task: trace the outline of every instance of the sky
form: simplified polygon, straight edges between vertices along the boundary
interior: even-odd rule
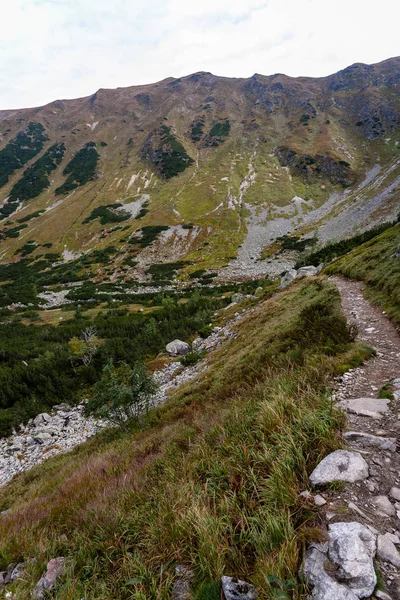
[[[171,76],[178,77],[198,71],[209,71],[217,75],[233,77],[248,77],[256,73],[267,75],[280,72],[293,76],[325,76],[356,62],[374,63],[400,54],[400,38],[398,31],[400,3],[396,0],[247,0],[0,0],[2,21],[0,31],[0,110],[39,106],[57,99],[74,98],[90,95],[100,88],[114,88],[155,82]]]

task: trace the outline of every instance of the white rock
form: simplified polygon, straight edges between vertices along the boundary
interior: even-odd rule
[[[298,269],[297,273],[297,277],[312,276],[313,276],[317,275],[319,271],[318,267],[316,267],[311,265],[309,266],[305,266]]]
[[[46,425],[51,419],[50,415],[46,413],[41,413],[34,418],[33,422],[35,426],[37,426]]]
[[[390,538],[388,534],[383,535],[379,535],[377,542],[377,556],[382,560],[391,564],[396,567],[400,567],[400,555],[393,542]]]
[[[325,571],[325,565],[327,558],[328,544],[312,544],[308,550],[307,549],[303,574],[308,584],[313,586],[312,595],[308,598],[318,600],[358,600],[358,597],[344,585],[338,582]]]
[[[372,532],[362,524],[356,522],[342,523],[329,524],[329,544],[328,555],[330,559],[338,568],[337,576],[340,581],[344,583],[355,593],[358,598],[365,598],[371,595],[375,587],[377,580],[373,562],[376,551],[376,538]]]
[[[318,494],[314,496],[314,502],[316,506],[320,507],[326,504],[327,502],[324,497]]]
[[[314,470],[311,474],[309,478],[312,485],[318,485],[328,483],[335,481],[343,481],[353,483],[360,480],[366,479],[369,475],[368,466],[361,454],[344,450],[337,450],[324,458]]]
[[[177,339],[167,344],[166,349],[167,353],[171,356],[178,356],[183,355],[190,351],[190,346],[186,343],[178,339]]]

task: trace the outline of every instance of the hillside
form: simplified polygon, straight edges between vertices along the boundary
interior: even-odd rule
[[[108,430],[71,452],[52,459],[17,478],[0,491],[0,544],[1,566],[24,561],[24,575],[6,589],[16,591],[17,597],[27,598],[49,559],[62,554],[68,567],[57,588],[56,598],[72,600],[87,597],[93,599],[170,598],[175,578],[175,567],[182,564],[194,569],[194,599],[218,600],[221,575],[241,576],[257,585],[261,598],[272,598],[273,577],[295,581],[304,541],[320,538],[315,507],[298,494],[308,486],[307,475],[324,455],[339,446],[338,430],[343,421],[327,394],[334,376],[358,364],[369,354],[363,345],[353,343],[352,333],[339,311],[339,296],[335,286],[322,279],[305,279],[275,297],[250,305],[233,327],[235,333],[218,349],[209,352],[197,377],[170,395],[166,404],[154,410],[146,421],[128,431]],[[289,585],[293,590],[293,598],[303,598],[304,587],[298,582]],[[220,326],[229,317],[224,310],[219,312]]]
[[[100,89],[92,96],[75,100],[58,100],[40,108],[0,112],[0,193],[2,224],[0,255],[7,262],[29,255],[29,260],[49,254],[49,264],[103,249],[110,253],[112,269],[109,273],[102,263],[94,261],[98,280],[149,281],[153,278],[148,269],[152,264],[172,263],[167,279],[183,279],[201,269],[216,270],[223,280],[279,274],[293,262],[293,253],[281,252],[281,237],[294,232],[310,246],[347,236],[393,218],[398,212],[400,174],[399,142],[400,108],[400,58],[393,58],[375,65],[356,64],[331,76],[320,78],[254,75],[247,79],[224,78],[201,72],[177,79],[170,78],[155,84],[112,90]]]

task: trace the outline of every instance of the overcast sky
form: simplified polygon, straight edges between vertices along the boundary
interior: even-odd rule
[[[0,109],[38,106],[59,98],[76,98],[94,93],[98,88],[113,88],[153,82],[171,76],[177,77],[202,70],[225,76],[247,77],[256,72],[267,75],[280,72],[290,75],[325,76],[355,62],[374,63],[400,54],[399,32],[400,4],[397,0],[259,0],[1,0],[0,59]]]

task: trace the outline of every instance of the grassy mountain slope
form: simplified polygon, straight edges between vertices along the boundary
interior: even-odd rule
[[[327,393],[331,376],[359,360],[365,350],[353,344],[350,332],[339,311],[338,290],[323,279],[298,281],[292,288],[263,303],[237,326],[237,336],[209,357],[209,367],[195,382],[183,387],[151,415],[143,431],[107,433],[19,477],[0,492],[0,508],[9,510],[0,520],[0,558],[2,567],[12,561],[36,557],[15,587],[18,595],[27,596],[49,558],[62,554],[67,558],[68,571],[57,589],[57,599],[120,599],[169,598],[176,563],[190,564],[196,570],[195,598],[219,599],[219,579],[223,573],[242,576],[258,585],[262,598],[269,597],[268,574],[284,579],[296,577],[302,544],[315,535],[312,509],[298,495],[307,483],[307,475],[326,451],[337,448],[336,432],[342,419],[333,409]],[[303,598],[301,588],[296,587],[293,598]]]
[[[278,236],[298,229],[298,234],[309,236],[316,230],[322,242],[391,217],[397,210],[400,163],[398,152],[400,140],[400,59],[394,58],[374,66],[357,64],[334,75],[320,79],[255,75],[247,79],[229,79],[202,72],[145,86],[99,91],[87,98],[53,102],[41,108],[0,112],[0,167],[1,171],[1,148],[14,147],[31,122],[43,126],[45,139],[41,152],[11,172],[0,191],[4,214],[8,212],[8,197],[27,167],[31,167],[56,143],[65,145],[66,151],[59,166],[50,173],[50,184],[39,196],[30,198],[25,184],[17,213],[4,217],[4,229],[15,227],[16,219],[41,211],[17,237],[6,237],[0,247],[0,256],[9,261],[26,240],[53,244],[54,250],[80,252],[115,245],[119,250],[113,275],[144,277],[144,266],[183,259],[189,262],[182,274],[201,268],[230,267],[225,276],[249,272],[279,271],[281,265],[257,260]],[[129,248],[126,241],[131,233],[146,225],[169,225],[169,234],[160,237],[153,253],[140,255],[137,265],[124,273],[120,268]],[[95,219],[86,221],[94,209],[120,202],[132,212],[123,230]],[[135,219],[145,202],[147,212]],[[94,161],[85,156],[91,146]],[[182,225],[195,225],[190,234]],[[74,160],[77,173],[69,170]],[[239,254],[238,265],[231,261]],[[328,226],[336,218],[333,229]]]

